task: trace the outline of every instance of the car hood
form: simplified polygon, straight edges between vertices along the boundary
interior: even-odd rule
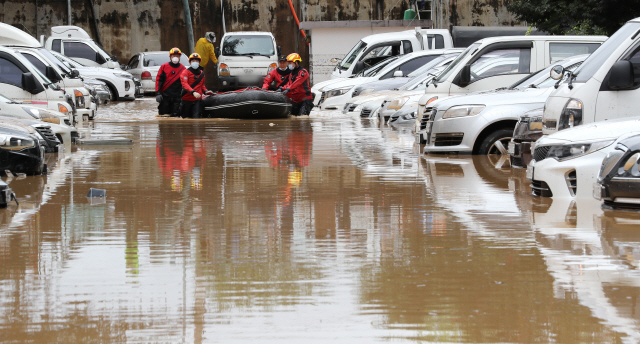
[[[323,91],[325,91],[335,89],[340,89],[344,88],[351,87],[365,83],[370,81],[374,78],[368,77],[361,77],[357,78],[340,79],[339,82],[334,83],[325,87],[324,87]]]
[[[611,139],[616,139],[624,135],[636,132],[640,132],[640,117],[625,118],[592,123],[560,131],[542,138],[538,141],[537,145],[544,145],[556,143],[562,143],[591,141],[595,141]]]
[[[388,90],[384,90],[386,91],[380,91],[352,98],[351,103],[356,104],[361,104],[374,100],[379,100],[377,99],[383,100],[390,95],[399,94],[398,91]]]
[[[412,78],[404,77],[395,77],[392,78],[364,83],[358,86],[358,88],[363,90],[366,89],[372,89],[375,91],[383,90],[387,90],[399,87],[403,85],[412,80]]]
[[[28,124],[23,123],[21,119],[12,118],[6,117],[0,117],[0,126],[7,128],[14,129],[12,130],[22,132],[25,134],[35,134],[36,130]]]
[[[80,73],[82,75],[86,74],[87,75],[94,75],[103,74],[101,75],[107,74],[115,76],[113,73],[123,73],[121,72],[129,73],[120,69],[115,69],[99,67],[79,67],[73,69],[77,69]]]
[[[441,101],[437,104],[438,109],[446,109],[457,105],[476,104],[482,104],[488,106],[510,105],[538,103],[544,103],[550,94],[553,92],[554,88],[527,88],[522,90],[518,89],[498,90],[479,92],[456,96]]]
[[[424,91],[422,90],[416,90],[414,91],[397,91],[392,94],[387,96],[385,99],[387,101],[391,101],[398,98],[403,97],[408,97],[413,98],[417,97],[418,100],[423,94],[424,96]]]

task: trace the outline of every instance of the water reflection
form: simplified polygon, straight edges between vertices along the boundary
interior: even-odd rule
[[[612,342],[636,339],[634,305],[637,265],[636,246],[628,217],[533,199],[521,171],[511,171],[505,161],[474,157],[425,156],[416,153],[411,133],[373,126],[353,118],[279,120],[273,122],[211,121],[167,121],[118,123],[96,122],[91,130],[134,139],[134,147],[80,149],[60,159],[49,175],[10,181],[11,188],[25,201],[0,212],[0,338],[13,342],[206,342],[271,341],[368,342],[399,339],[428,342]],[[96,205],[85,197],[90,187],[107,189],[107,199]]]

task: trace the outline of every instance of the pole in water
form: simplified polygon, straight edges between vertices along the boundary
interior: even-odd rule
[[[221,1],[222,20],[223,31],[223,35],[226,34],[226,26],[225,22],[224,7],[223,0],[219,0]]]
[[[191,53],[195,52],[194,41],[193,29],[192,24],[191,17],[188,0],[183,0],[183,4],[185,15],[185,20],[187,28],[188,41],[189,45],[190,53]]]
[[[68,25],[72,25],[71,12],[71,0],[67,0],[68,18]]]

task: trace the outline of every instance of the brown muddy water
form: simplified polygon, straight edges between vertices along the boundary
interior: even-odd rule
[[[72,153],[49,156],[49,175],[6,180],[21,202],[0,210],[0,343],[360,343],[387,342],[634,343],[639,341],[640,295],[640,217],[636,213],[603,211],[595,200],[565,201],[533,198],[521,170],[512,171],[507,162],[483,157],[422,156],[410,133],[335,114],[312,113],[312,117],[273,121],[155,120],[152,101],[138,101],[101,107],[101,118],[82,131],[87,136],[115,135],[134,139],[134,146],[74,148]],[[106,189],[106,200],[85,198],[91,187]]]

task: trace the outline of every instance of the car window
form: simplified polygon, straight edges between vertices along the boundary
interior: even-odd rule
[[[139,60],[139,55],[136,55],[132,57],[127,66],[128,66],[129,69],[133,69],[137,68]]]
[[[403,40],[405,41],[402,41],[403,46],[403,50],[404,54],[407,54],[413,52],[413,50],[411,42],[409,41]]]
[[[633,68],[634,76],[634,87],[636,87],[640,85],[640,46],[636,48],[636,49],[631,55],[628,59],[631,63]]]
[[[526,74],[530,73],[530,63],[531,49],[500,49],[487,52],[471,64],[471,82],[481,79],[494,76],[514,74]]]
[[[360,53],[367,47],[367,44],[361,41],[359,43],[355,45],[352,49],[346,56],[340,64],[339,67],[344,70],[349,69],[352,64],[355,63],[355,60]]]
[[[388,72],[383,76],[382,75],[381,80],[387,79],[393,77],[393,74],[398,70],[402,71],[404,76],[409,76],[410,73],[419,68],[423,66],[427,63],[439,56],[433,55],[424,56],[418,57],[407,62]]]
[[[561,43],[549,43],[550,59],[550,63],[554,63],[577,55],[590,54],[594,52],[600,45],[599,43]]]
[[[26,53],[22,53],[22,55],[38,69],[41,73],[46,75],[46,67],[44,63],[33,55]]]
[[[168,53],[164,53],[144,54],[143,59],[143,66],[148,67],[160,66],[166,63],[170,62],[170,55]],[[180,63],[186,66],[189,66],[188,59],[186,55],[182,54],[180,58]]]
[[[87,59],[92,61],[96,61],[96,52],[90,47],[86,44],[81,42],[64,42],[64,54],[69,57],[82,58]]]
[[[362,60],[369,58],[376,57],[391,56],[395,56],[400,55],[400,42],[391,42],[391,43],[383,45],[376,46],[371,48],[367,50],[361,59]]]
[[[61,40],[59,39],[54,39],[52,42],[52,50],[60,53],[61,51]]]
[[[12,62],[0,57],[0,83],[9,84],[15,86],[22,88],[22,77],[23,71],[16,65]]]
[[[444,39],[442,35],[435,35],[435,49],[443,49],[445,48],[444,43]]]

